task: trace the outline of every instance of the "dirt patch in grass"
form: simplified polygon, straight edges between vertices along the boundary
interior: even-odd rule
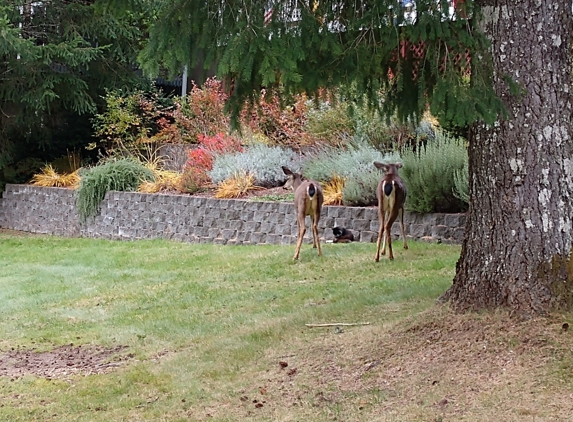
[[[41,235],[41,234],[29,232],[13,230],[9,229],[1,228],[0,226],[0,235],[5,235],[23,237],[37,236]]]
[[[64,345],[49,351],[39,352],[32,349],[14,349],[4,352],[0,352],[0,376],[18,378],[28,374],[49,379],[64,378],[73,375],[87,375],[107,373],[126,363],[133,355],[124,353],[126,346],[119,346],[112,348],[107,348],[89,345],[85,346]]]
[[[436,308],[391,326],[344,327],[327,329],[309,342],[300,339],[284,349],[269,351],[254,383],[239,392],[235,403],[228,404],[242,409],[242,416],[268,418],[290,409],[299,417],[323,420],[472,421],[571,420],[573,410],[573,334],[561,317],[545,318],[517,321],[504,314],[456,314],[443,307]],[[210,411],[218,413],[214,406]]]

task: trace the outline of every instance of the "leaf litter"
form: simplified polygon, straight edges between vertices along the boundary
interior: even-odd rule
[[[521,320],[510,317],[507,312],[496,312],[457,314],[445,306],[437,306],[427,311],[392,323],[351,328],[336,336],[333,329],[314,337],[300,337],[268,351],[257,365],[245,370],[249,380],[242,385],[239,396],[244,399],[208,406],[213,417],[223,416],[232,408],[243,417],[267,420],[288,411],[292,417],[307,417],[314,421],[319,414],[327,420],[334,419],[350,421],[434,421],[441,420],[520,421],[526,418],[537,421],[570,420],[573,409],[573,333],[565,328],[567,314]],[[262,388],[265,392],[265,405],[254,412],[250,399],[259,396]]]

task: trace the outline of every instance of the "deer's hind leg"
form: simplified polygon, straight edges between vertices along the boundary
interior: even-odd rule
[[[379,228],[377,240],[377,248],[375,258],[375,262],[378,262],[380,257],[380,248],[382,241],[382,240],[384,233],[385,220],[383,212],[379,211]],[[385,238],[384,241],[384,248],[382,251],[382,255],[386,254],[385,253]]]
[[[404,210],[402,207],[399,212],[400,214],[400,218],[401,232],[403,240],[403,245],[404,249],[408,249],[407,242],[405,234],[404,223]]]
[[[392,260],[394,259],[393,254],[392,245],[391,232],[391,228],[392,224],[389,219],[387,226],[385,228],[384,246],[383,249],[382,254],[385,254],[386,239],[388,243],[389,256],[389,259]]]
[[[313,246],[314,248],[318,248],[318,255],[321,256],[322,254],[321,247],[317,224],[318,226],[318,219],[317,217],[313,217],[311,216],[312,231],[313,237]]]
[[[302,220],[300,216],[297,218],[298,224],[298,235],[296,247],[295,252],[293,259],[294,260],[298,260],[300,252],[301,247],[306,230],[305,222],[305,218],[306,217],[302,216]]]

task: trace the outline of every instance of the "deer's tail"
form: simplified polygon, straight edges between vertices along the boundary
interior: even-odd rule
[[[307,192],[310,199],[312,199],[316,194],[317,189],[316,188],[313,183],[310,183],[307,189]]]
[[[392,192],[393,188],[393,182],[389,183],[385,183],[383,189],[384,187],[384,192],[386,196],[390,196]]]

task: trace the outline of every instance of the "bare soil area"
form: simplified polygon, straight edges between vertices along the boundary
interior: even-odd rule
[[[106,348],[98,346],[84,345],[75,346],[71,344],[58,347],[52,350],[40,352],[32,349],[14,349],[4,352],[0,352],[0,376],[5,376],[13,379],[28,375],[32,375],[49,379],[64,378],[73,375],[88,375],[106,373],[126,363],[133,355],[124,353],[127,348],[123,345],[112,348]]]

